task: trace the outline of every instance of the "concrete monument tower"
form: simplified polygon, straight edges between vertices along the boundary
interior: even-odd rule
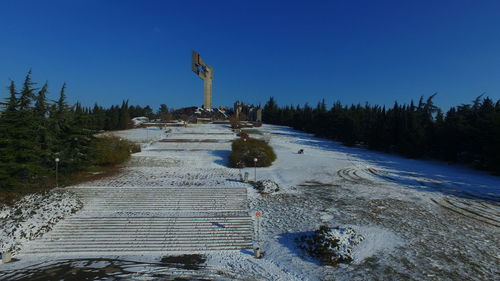
[[[203,61],[199,53],[193,50],[192,53],[192,69],[204,82],[204,109],[212,109],[212,89],[213,71],[213,67],[206,65]]]

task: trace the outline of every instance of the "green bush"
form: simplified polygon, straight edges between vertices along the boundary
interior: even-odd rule
[[[109,165],[113,165],[122,163],[129,159],[131,153],[140,152],[140,146],[132,142],[115,137],[101,137],[95,139],[92,144],[91,151],[92,154],[93,164],[102,166]]]
[[[258,160],[256,164],[257,167],[267,167],[271,165],[274,160],[276,160],[276,155],[272,147],[268,145],[265,141],[251,138],[240,138],[232,142],[232,152],[229,156],[229,162],[232,167],[239,167],[238,163],[242,163],[246,166],[254,167],[254,158],[257,158]]]

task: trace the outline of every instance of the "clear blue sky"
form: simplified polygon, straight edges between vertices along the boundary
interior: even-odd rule
[[[125,98],[132,104],[151,105],[156,109],[161,102],[175,108],[202,104],[202,81],[190,70],[191,50],[198,50],[208,64],[214,66],[214,105],[231,105],[236,99],[263,105],[271,95],[281,104],[315,104],[322,98],[329,102],[385,104],[390,105],[396,100],[404,102],[437,92],[436,103],[445,108],[470,101],[483,92],[495,99],[500,99],[500,1],[300,1],[249,1],[239,0],[215,1],[104,1],[77,0],[65,1],[0,1],[0,97],[7,97],[6,87],[10,78],[20,84],[28,69],[32,68],[34,81],[41,82],[48,80],[52,97],[56,96],[62,82],[67,81],[70,102],[80,101],[87,106],[96,102],[103,105],[119,104]]]

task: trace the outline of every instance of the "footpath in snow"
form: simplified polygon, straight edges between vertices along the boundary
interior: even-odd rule
[[[252,249],[252,219],[248,214],[246,189],[244,185],[235,181],[234,171],[227,171],[215,165],[199,151],[177,151],[184,144],[197,144],[213,151],[215,148],[226,149],[233,136],[228,130],[222,130],[223,135],[214,138],[218,143],[198,143],[197,139],[205,139],[204,130],[189,130],[190,134],[177,134],[167,135],[163,132],[151,131],[152,136],[162,138],[143,148],[143,152],[135,154],[123,173],[116,176],[68,188],[67,190],[77,194],[84,203],[84,207],[76,214],[67,218],[55,226],[49,234],[30,243],[21,253],[25,255],[34,254],[65,253],[82,254],[111,254],[122,255],[135,252],[177,252]]]

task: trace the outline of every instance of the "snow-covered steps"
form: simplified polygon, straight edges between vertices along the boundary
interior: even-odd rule
[[[148,187],[167,187],[176,188],[193,187],[200,188],[211,187],[215,188],[219,187],[232,188],[246,188],[248,185],[239,181],[239,173],[238,169],[217,168],[194,168],[182,170],[175,168],[153,167],[126,167],[123,174],[109,177],[89,182],[77,188],[90,186],[99,187],[114,187],[127,188],[131,186]],[[185,161],[191,161],[189,158]],[[167,192],[165,189],[163,192]]]
[[[191,251],[244,249],[252,247],[251,241],[253,231],[251,217],[178,217],[174,218],[162,217],[94,217],[90,218],[74,217],[66,220],[58,225],[47,235],[33,243],[27,253],[81,252],[153,251]]]
[[[86,206],[79,212],[56,225],[52,230],[42,238],[31,242],[23,254],[56,253],[70,253],[75,252],[116,254],[130,252],[183,252],[221,250],[235,250],[252,248],[253,222],[247,211],[247,196],[245,188],[169,188],[131,187],[125,188],[103,187],[81,187],[77,188],[67,188],[82,198]]]
[[[151,212],[172,211],[188,211],[195,210],[201,212],[222,212],[241,211],[247,209],[246,194],[246,189],[242,188],[135,188],[117,188],[107,187],[101,188],[90,187],[86,188],[76,188],[71,190],[79,195],[87,203],[84,211],[97,209],[103,211]]]

